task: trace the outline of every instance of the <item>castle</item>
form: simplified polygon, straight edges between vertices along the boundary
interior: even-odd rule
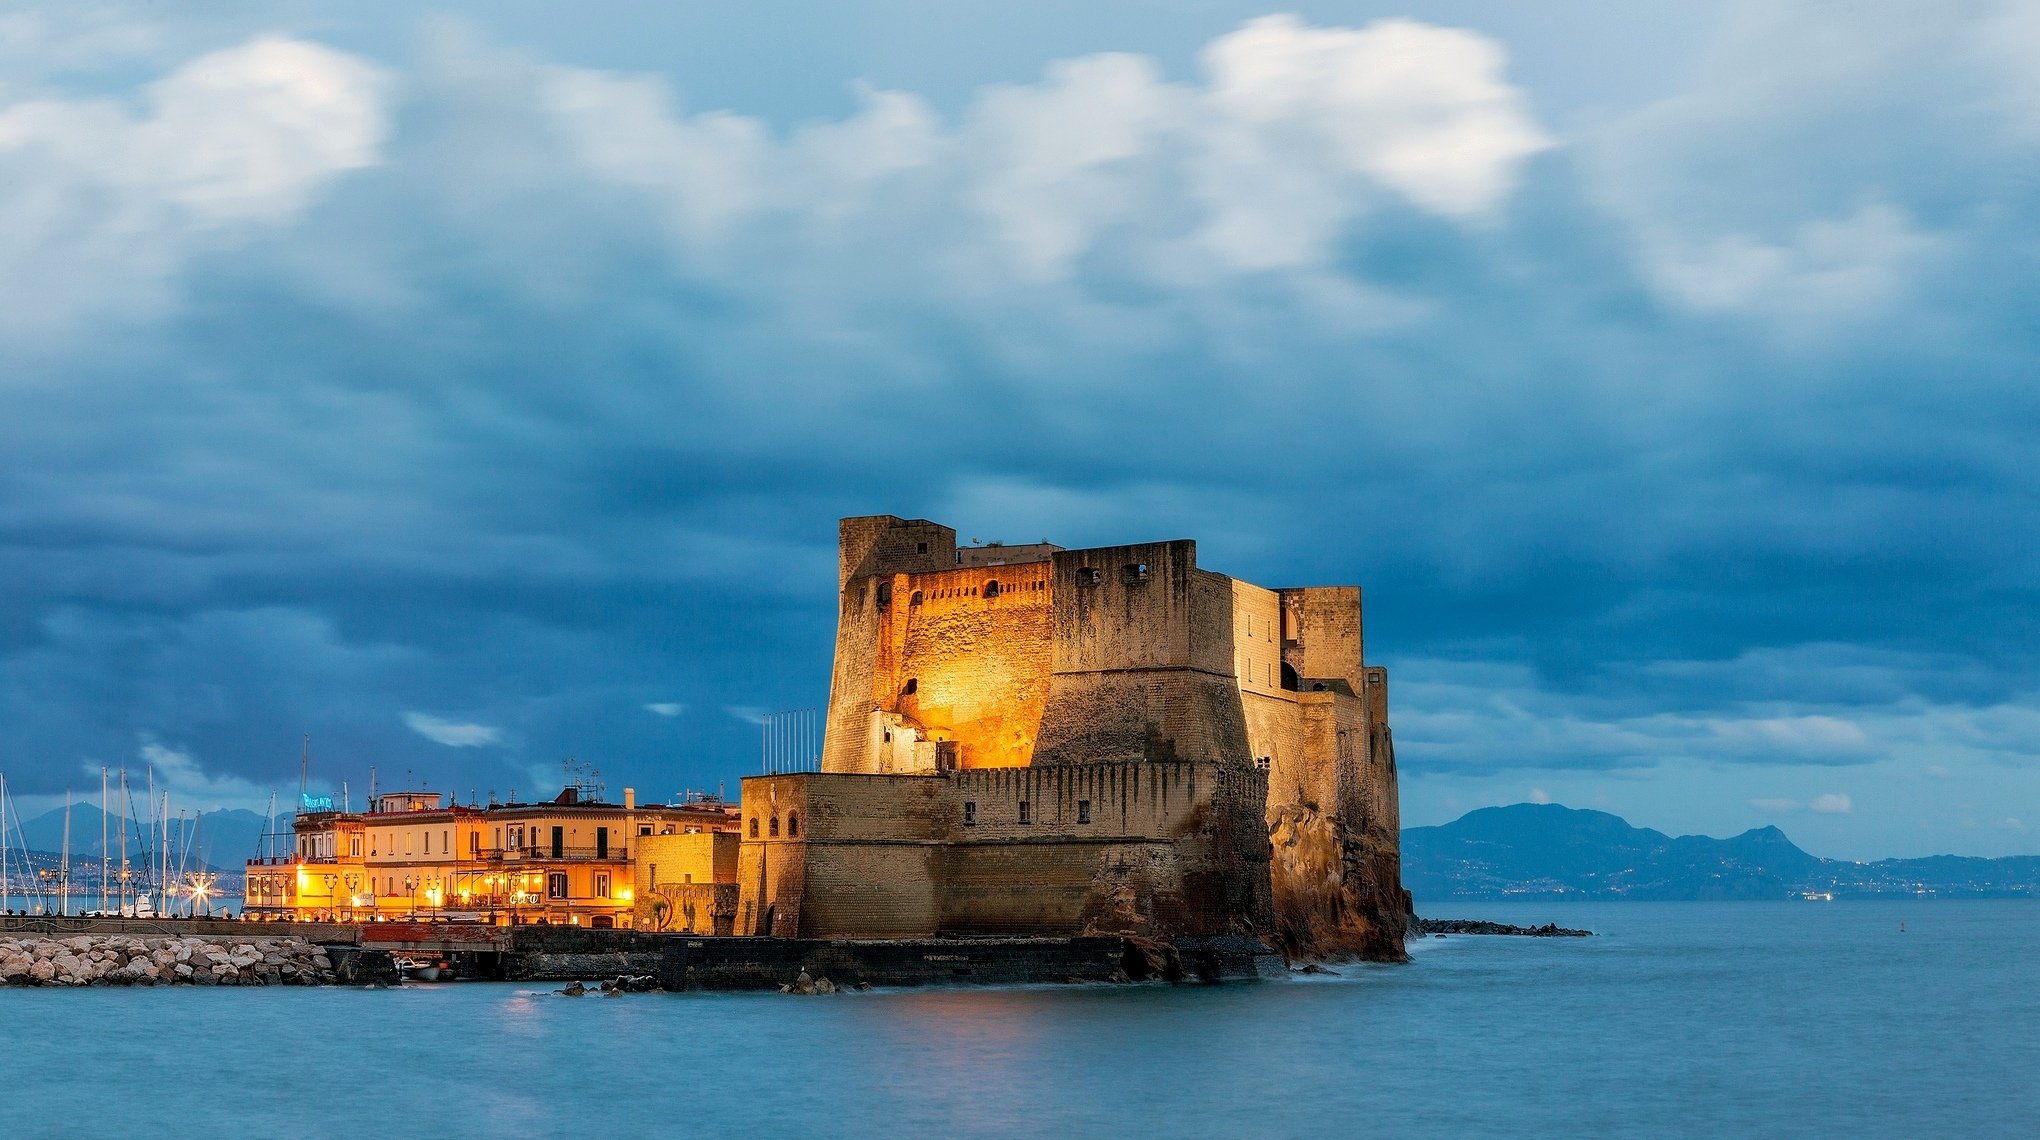
[[[1400,883],[1396,768],[1387,719],[1386,670],[1364,664],[1358,587],[1265,588],[1199,568],[1192,540],[1078,550],[1040,545],[957,547],[955,530],[930,521],[871,515],[841,521],[838,639],[819,771],[748,778],[742,784],[738,933],[810,938],[901,938],[981,934],[1259,935],[1289,955],[1349,954],[1400,959],[1409,903]]]

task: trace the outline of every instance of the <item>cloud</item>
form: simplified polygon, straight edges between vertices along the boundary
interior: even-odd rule
[[[434,742],[452,747],[466,748],[498,744],[502,739],[502,731],[496,727],[475,723],[465,723],[443,719],[426,713],[412,711],[403,713],[402,722],[413,731]]]
[[[1854,808],[1851,799],[1847,794],[1837,793],[1827,793],[1815,797],[1808,806],[1812,812],[1826,814],[1850,814]]]
[[[167,746],[156,740],[144,738],[137,753],[159,793],[168,792],[174,809],[181,805],[204,811],[226,808],[266,810],[270,788],[259,787],[251,781],[237,776],[208,773],[189,750]],[[130,785],[140,790],[131,776]]]
[[[1538,804],[1547,804],[1553,801],[1549,793],[1544,789],[1539,787],[1532,789],[1529,795],[1530,802]]]
[[[677,717],[683,713],[687,706],[681,703],[673,702],[654,702],[643,705],[646,710],[662,717],[670,718]]]
[[[819,706],[828,687],[835,516],[879,510],[941,518],[978,533],[1079,545],[1192,535],[1202,564],[1265,583],[1364,582],[1369,655],[1392,668],[1398,758],[1406,775],[1597,771],[1800,770],[1809,789],[1845,766],[1947,767],[1951,793],[2033,760],[2040,729],[2031,448],[2040,349],[2023,299],[2040,290],[2034,89],[2006,16],[1784,4],[1740,9],[1672,97],[1558,128],[1537,119],[1496,38],[1401,20],[1340,29],[1280,16],[1245,24],[1182,56],[1080,54],[958,96],[864,87],[843,114],[784,127],[669,79],[543,59],[447,24],[429,25],[403,59],[372,58],[290,34],[170,21],[137,38],[43,16],[0,88],[0,751],[54,757],[124,756],[144,729],[261,786],[310,731],[335,770],[418,764],[485,787],[575,754],[701,786],[749,762],[759,709]],[[494,744],[448,749],[404,715],[418,708],[464,710],[435,724]],[[671,691],[730,716],[614,715]],[[61,790],[69,760],[21,774],[27,792]]]
[[[37,340],[75,332],[88,317],[170,304],[176,272],[203,251],[232,248],[296,216],[335,175],[377,163],[386,128],[386,74],[365,61],[317,44],[268,35],[198,57],[144,88],[134,109],[116,98],[19,98],[0,107],[0,211],[10,221],[0,244],[9,266],[0,276],[0,336]]]

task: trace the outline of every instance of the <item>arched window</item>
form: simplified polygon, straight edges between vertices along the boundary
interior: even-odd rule
[[[997,581],[993,581],[986,584],[982,595],[987,598],[992,598],[998,596],[1000,589],[1000,585]]]
[[[780,819],[776,815],[770,819],[769,826],[769,837],[777,837],[780,835]]]
[[[1293,666],[1286,662],[1281,665],[1280,682],[1280,688],[1289,691],[1298,691],[1300,687],[1300,679],[1296,670]]]
[[[789,837],[798,837],[800,833],[800,825],[797,811],[788,815],[787,825]]]
[[[749,822],[749,837],[755,839],[759,837],[759,829],[758,820],[754,815]]]
[[[903,695],[913,695],[917,693],[918,687],[918,678],[909,678],[904,684],[902,689]]]
[[[919,590],[915,590],[910,594],[909,604],[913,606],[921,605],[923,601],[923,592]]]
[[[892,599],[892,584],[888,582],[878,583],[877,592],[877,605],[882,608],[890,606]]]

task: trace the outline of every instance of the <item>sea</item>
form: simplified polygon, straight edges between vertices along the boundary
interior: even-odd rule
[[[2040,901],[1897,902],[1472,904],[1424,909],[1435,916],[1591,928],[1591,939],[1455,936],[1413,942],[1409,965],[1340,965],[1336,974],[1221,985],[897,989],[819,996],[671,994],[566,997],[538,984],[467,982],[386,989],[0,989],[0,1137],[490,1137],[1195,1137],[2027,1137],[2040,1136]]]

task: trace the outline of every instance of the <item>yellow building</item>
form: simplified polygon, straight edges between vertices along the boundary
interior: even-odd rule
[[[439,793],[407,792],[377,796],[366,813],[322,811],[299,814],[294,824],[295,848],[289,855],[249,861],[243,913],[261,919],[363,921],[437,919],[505,924],[542,923],[585,925],[600,928],[632,926],[637,913],[634,859],[642,843],[664,836],[735,830],[735,812],[715,802],[639,805],[628,788],[621,805],[584,797],[584,788],[568,786],[551,802],[445,806]]]
[[[645,836],[638,840],[633,887],[636,904],[635,924],[638,929],[703,934],[733,934],[738,900],[739,836],[735,830],[683,829],[680,833]]]

